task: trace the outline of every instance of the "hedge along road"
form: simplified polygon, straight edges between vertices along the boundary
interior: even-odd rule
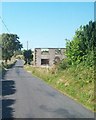
[[[29,73],[24,70],[23,67],[23,62],[22,60],[18,60],[13,68],[9,69],[6,74],[3,80],[2,81],[2,93],[3,97],[2,102],[2,118],[70,118],[68,119],[73,118],[94,118],[94,113],[89,110],[85,108],[80,104],[66,96],[62,94],[48,85],[43,81],[33,76]]]

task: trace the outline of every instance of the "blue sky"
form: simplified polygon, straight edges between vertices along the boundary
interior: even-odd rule
[[[38,47],[42,47],[44,48],[49,47],[47,48],[54,47],[65,47],[65,39],[72,39],[73,35],[74,36],[76,29],[80,27],[80,25],[86,25],[90,20],[94,20],[94,3],[92,2],[48,2],[24,2],[6,2],[2,3],[2,17],[4,21],[9,29],[11,33],[13,33],[17,34],[20,38],[21,43],[23,43],[23,46],[26,50],[27,44],[27,39],[28,41],[30,50],[31,49]],[[2,30],[2,32],[6,33],[7,31],[3,25]]]

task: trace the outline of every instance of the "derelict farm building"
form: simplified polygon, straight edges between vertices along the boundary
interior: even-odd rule
[[[66,56],[65,57],[64,53],[66,49],[64,48],[35,48],[34,55],[34,65],[38,67],[43,66],[47,66],[45,65],[50,66],[51,66],[55,63],[53,62],[57,62],[65,58]]]

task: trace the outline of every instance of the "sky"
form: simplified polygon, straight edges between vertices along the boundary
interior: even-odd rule
[[[20,37],[20,41],[23,45],[24,49],[27,49],[27,40],[28,42],[28,47],[29,49],[40,48],[63,48],[66,46],[66,42],[65,40],[66,38],[72,40],[76,30],[82,25],[86,25],[91,19],[93,22],[94,18],[94,3],[92,2],[3,2],[2,5],[2,18],[4,22],[7,26],[10,32],[11,33],[16,34]],[[2,25],[2,33],[8,33],[8,32],[3,24]]]

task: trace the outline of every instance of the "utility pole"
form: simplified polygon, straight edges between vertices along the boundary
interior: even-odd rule
[[[28,40],[27,42],[27,55],[28,53]],[[27,59],[27,65],[28,63],[28,57]]]
[[[28,40],[27,42],[27,51],[28,49]]]

